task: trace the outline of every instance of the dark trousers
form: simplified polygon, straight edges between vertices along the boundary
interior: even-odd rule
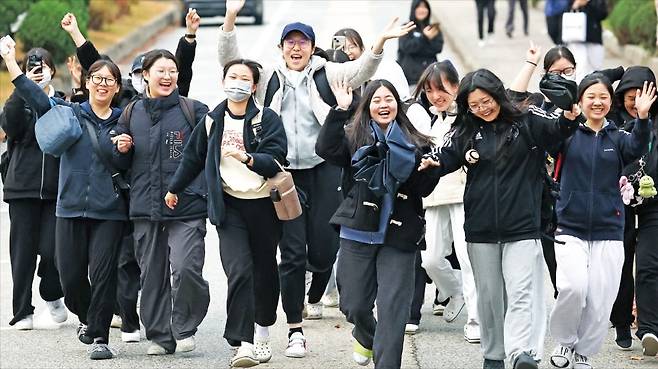
[[[633,306],[633,302],[635,295],[633,271],[637,239],[637,230],[635,224],[635,212],[627,207],[626,212],[624,235],[624,248],[625,258],[622,270],[619,290],[611,312],[610,319],[611,323],[616,327],[629,327],[636,320],[632,313]]]
[[[80,322],[88,325],[87,336],[95,338],[101,338],[108,343],[109,330],[116,296],[117,276],[117,263],[120,246],[126,222],[109,220],[100,220],[85,218],[57,218],[56,225],[56,261],[64,294],[65,304],[69,310],[78,316]]]
[[[300,170],[291,170],[296,187],[302,191],[306,198],[303,205],[303,215],[293,220],[283,222],[282,238],[279,244],[281,257],[281,261],[279,267],[282,303],[289,324],[301,323],[305,289],[305,273],[306,269],[314,273],[330,272],[336,257],[338,246],[338,234],[328,222],[340,203],[341,199],[338,190],[340,179],[340,169],[327,163],[322,163],[313,168]],[[317,281],[309,292],[309,303],[315,303],[319,302],[329,280],[328,276]]]
[[[544,256],[545,263],[548,269],[551,281],[554,291],[554,298],[558,298],[557,297],[558,292],[556,284],[556,276],[557,264],[555,256],[554,241],[543,238],[541,239],[543,258]]]
[[[133,332],[140,329],[139,321],[139,317],[137,313],[137,305],[138,295],[140,288],[140,270],[139,265],[135,257],[135,253],[132,222],[130,222],[126,229],[122,242],[119,255],[118,262],[117,293],[115,313],[118,312],[122,319],[121,331],[126,332]]]
[[[494,0],[476,0],[477,13],[478,29],[478,35],[480,40],[484,39],[484,13],[485,9],[487,10],[488,26],[488,33],[493,35],[494,31],[495,16],[496,14],[495,9],[495,5]]]
[[[516,4],[516,0],[508,0],[508,15],[506,23],[506,30],[510,35],[514,30],[514,16]],[[518,0],[520,5],[523,17],[523,24],[524,34],[527,35],[528,33],[528,0]]]
[[[647,227],[640,227],[638,233],[636,268],[636,302],[638,318],[638,330],[636,334],[638,338],[642,338],[645,333],[652,333],[658,336],[658,310],[657,306],[658,296],[658,248],[656,242],[658,239],[658,226],[651,226]]]
[[[155,342],[170,352],[174,352],[176,347],[176,339],[180,340],[195,335],[198,326],[205,317],[209,304],[209,285],[202,275],[205,253],[206,218],[190,220],[177,220],[158,222],[143,220],[133,220],[134,227],[135,253],[140,265],[141,273],[140,277],[142,293],[140,307],[140,316],[146,332],[147,339]]]
[[[405,326],[408,320],[414,288],[415,262],[416,252],[403,251],[387,246],[365,244],[349,240],[341,239],[341,250],[339,254],[337,266],[337,283],[340,296],[340,309],[346,316],[347,321],[354,324],[353,337],[364,347],[373,350],[376,368],[400,368],[403,348]],[[376,301],[378,321],[372,312]]]
[[[264,326],[272,326],[275,322],[280,290],[276,257],[277,245],[281,236],[281,224],[276,215],[272,202],[269,198],[247,200],[234,198],[224,193],[226,217],[222,225],[217,228],[220,241],[220,255],[223,268],[227,276],[228,286],[226,307],[227,315],[224,336],[229,342],[236,341],[253,342],[254,332],[254,323]]]
[[[421,315],[421,309],[424,302],[426,284],[428,280],[428,277],[425,271],[422,267],[422,262],[420,250],[416,252],[415,262],[414,285],[414,292],[411,305],[408,323],[417,325],[420,323]]]
[[[555,45],[563,44],[561,36],[562,28],[562,14],[551,16],[546,16],[547,31],[551,39]]]
[[[55,201],[34,199],[17,199],[9,201],[9,216],[10,220],[9,243],[13,288],[12,302],[13,308],[13,319],[8,324],[12,325],[35,312],[32,303],[32,286],[35,270],[40,278],[39,289],[41,298],[46,301],[53,301],[61,298],[63,294],[59,279],[59,275],[55,263],[55,226],[56,222],[55,211]],[[37,255],[41,257],[37,270]]]

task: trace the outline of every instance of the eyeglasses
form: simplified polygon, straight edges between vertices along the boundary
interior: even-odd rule
[[[305,38],[303,38],[296,40],[291,38],[289,39],[285,39],[283,42],[284,46],[288,49],[293,49],[295,45],[297,45],[302,49],[306,48],[311,46],[311,41]]]
[[[91,75],[89,78],[93,84],[94,84],[100,87],[101,83],[105,83],[106,86],[111,87],[117,84],[117,79],[110,77],[104,77],[96,75]]]
[[[469,108],[468,110],[472,113],[476,113],[483,110],[490,108],[494,105],[495,101],[492,99],[488,99],[483,101],[482,101],[478,104],[469,104]]]
[[[575,67],[568,67],[561,70],[549,70],[548,73],[559,75],[568,76],[570,77],[574,75],[575,71]]]
[[[167,71],[163,70],[155,70],[152,72],[150,72],[154,75],[161,78],[166,76],[167,75],[171,76],[169,77],[178,76],[179,72],[180,71],[175,70],[171,70]]]

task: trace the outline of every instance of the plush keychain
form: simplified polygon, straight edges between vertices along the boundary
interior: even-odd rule
[[[620,190],[622,197],[623,203],[628,206],[633,198],[635,192],[631,182],[630,182],[626,176],[622,176],[619,181]]]
[[[643,198],[651,198],[657,195],[658,193],[654,185],[654,180],[649,175],[644,175],[640,180],[638,194]]]

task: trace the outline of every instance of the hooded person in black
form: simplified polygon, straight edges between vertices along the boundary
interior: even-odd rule
[[[637,304],[638,324],[637,338],[643,339],[646,354],[655,354],[658,346],[658,315],[653,307],[658,298],[658,253],[655,247],[656,227],[658,223],[658,208],[655,198],[642,199],[638,206],[626,206],[626,225],[624,237],[625,260],[622,270],[620,288],[609,319],[616,329],[615,342],[621,349],[630,349],[632,345],[631,325],[635,320],[632,311],[634,296]],[[607,116],[627,131],[632,131],[637,114],[635,102],[637,90],[642,88],[645,81],[656,83],[655,75],[649,68],[641,66],[632,66],[625,71],[615,91],[615,110]],[[649,150],[641,159],[625,167],[623,172],[634,184],[635,190],[641,177],[647,175],[653,178],[658,178],[658,150],[656,150],[656,127],[654,121]],[[658,109],[658,103],[654,103],[649,112],[650,118],[654,120]],[[633,278],[633,263],[637,260],[635,282]],[[638,221],[636,225],[636,214]]]
[[[399,39],[398,57],[398,61],[402,68],[410,86],[416,84],[422,73],[428,65],[436,61],[436,55],[442,51],[444,40],[438,24],[430,24],[431,20],[431,9],[428,0],[414,0],[411,5],[410,20],[414,22],[416,27],[414,31],[407,34]]]

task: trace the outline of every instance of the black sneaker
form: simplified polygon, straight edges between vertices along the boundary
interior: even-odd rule
[[[106,343],[101,341],[102,342],[94,342],[91,347],[89,351],[89,356],[91,360],[100,360],[111,359],[115,356],[113,352]]]
[[[483,369],[505,369],[504,361],[502,360],[490,360],[485,358],[484,361],[483,365]]]
[[[537,369],[538,365],[536,361],[531,356],[524,352],[520,354],[515,358],[513,368],[516,369]]]
[[[79,323],[79,324],[76,331],[77,333],[78,339],[83,343],[88,345],[93,343],[94,342],[93,338],[86,335],[87,333],[87,325],[82,323]]]
[[[615,342],[619,350],[628,351],[632,350],[632,339],[630,327],[624,326],[618,326],[614,328],[616,331]]]

